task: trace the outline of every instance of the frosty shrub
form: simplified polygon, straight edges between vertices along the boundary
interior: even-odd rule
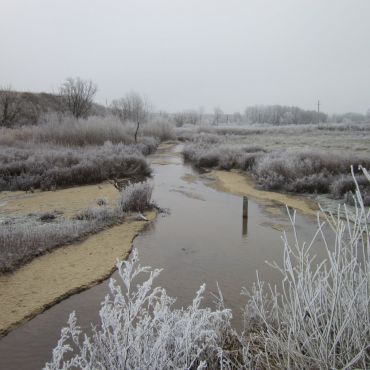
[[[183,153],[184,159],[191,162],[197,167],[212,168],[216,168],[224,170],[228,170],[235,168],[245,170],[252,168],[255,162],[265,151],[261,148],[256,146],[223,144],[219,145],[210,144],[209,142],[198,141],[197,143],[187,144],[184,148]]]
[[[173,309],[174,299],[168,296],[163,288],[153,286],[154,279],[159,275],[160,270],[152,270],[139,264],[137,252],[135,249],[131,261],[118,263],[117,267],[120,279],[120,284],[111,278],[109,285],[110,294],[106,296],[99,313],[101,321],[99,327],[93,327],[93,333],[90,337],[82,334],[81,330],[77,324],[75,313],[70,314],[67,328],[62,329],[61,337],[53,351],[51,361],[45,365],[45,369],[70,369],[74,368],[87,369],[193,369],[218,368],[224,363],[227,367],[228,360],[222,349],[229,337],[230,329],[231,311],[222,307],[222,296],[219,300],[220,304],[216,310],[201,307],[205,285],[201,286],[189,308]],[[148,278],[141,284],[135,281],[143,275]]]
[[[51,361],[45,365],[45,369],[204,369],[370,369],[370,236],[369,232],[370,210],[365,208],[359,188],[356,184],[354,215],[344,206],[346,219],[340,219],[340,208],[337,215],[320,213],[318,217],[318,228],[311,243],[301,243],[295,228],[295,213],[289,215],[293,228],[293,241],[283,234],[284,252],[282,265],[271,264],[282,273],[278,289],[265,283],[258,277],[251,290],[243,289],[242,292],[247,298],[244,314],[245,325],[242,333],[237,334],[230,325],[231,311],[224,308],[222,296],[220,291],[215,311],[200,306],[205,287],[201,287],[191,305],[185,309],[172,308],[175,299],[168,297],[164,288],[153,288],[153,281],[160,271],[139,266],[136,250],[131,261],[117,264],[121,285],[110,279],[110,294],[105,298],[100,311],[100,324],[94,328],[91,336],[84,335],[77,325],[76,316],[72,313],[66,328],[62,329],[61,337],[53,351]],[[318,261],[311,250],[314,242],[320,237],[327,257]],[[141,274],[148,274],[148,278],[143,283],[135,284],[135,279]],[[370,175],[363,169],[365,177],[370,181]]]
[[[366,168],[370,168],[370,156],[359,156],[337,153],[330,153],[318,150],[315,151],[308,149],[303,150],[295,150],[267,153],[258,160],[252,171],[259,185],[265,189],[283,190],[300,193],[327,193],[331,192],[334,197],[338,197],[339,192],[345,193],[340,188],[340,183],[348,185],[349,182],[343,180],[343,175],[347,175],[352,164],[356,170],[360,164]],[[363,188],[366,193],[370,187],[369,183],[358,175],[358,180]],[[350,187],[354,190],[353,180]]]
[[[110,222],[114,220],[119,220],[121,215],[119,214],[117,209],[113,209],[109,208],[106,204],[103,204],[98,207],[92,208],[87,208],[76,213],[73,217],[74,220],[78,220],[82,221],[84,220],[91,221],[106,222]]]
[[[141,130],[144,137],[152,137],[157,139],[160,141],[172,140],[176,138],[174,127],[174,124],[165,119],[161,117],[162,118],[155,119],[143,125]]]
[[[142,143],[135,145],[113,144],[108,142],[101,146],[97,147],[75,148],[35,146],[24,148],[0,148],[0,190],[29,190],[33,188],[40,188],[44,190],[75,185],[80,185],[96,183],[113,178],[121,178],[140,175],[147,176],[151,173],[150,167],[143,154],[147,150],[147,146]]]
[[[330,191],[334,198],[339,199],[345,197],[346,202],[352,205],[354,204],[353,199],[353,195],[356,189],[356,186],[351,175],[343,175],[335,180],[330,186]],[[365,205],[370,205],[370,185],[368,181],[365,176],[356,176],[357,183],[362,195],[363,201]]]
[[[284,246],[284,261],[282,266],[274,265],[282,274],[282,294],[277,293],[274,288],[263,283],[258,277],[252,291],[242,290],[248,299],[245,311],[246,326],[250,325],[250,331],[245,333],[244,343],[250,349],[249,358],[254,358],[254,366],[261,368],[273,367],[299,369],[365,369],[370,367],[370,245],[369,232],[370,210],[365,208],[358,185],[356,183],[356,208],[354,216],[345,208],[346,219],[340,220],[340,208],[337,215],[321,213],[318,217],[318,230],[311,243],[300,243],[294,227],[294,241],[290,242],[284,232],[283,238]],[[310,249],[318,236],[322,238],[327,258],[319,262]],[[333,234],[329,243],[329,233],[324,231],[325,223]],[[289,214],[293,227],[295,223],[295,214]],[[366,177],[370,182],[370,177],[365,170]],[[354,217],[354,222],[349,221]]]
[[[118,200],[118,208],[123,212],[142,212],[152,207],[151,199],[153,188],[152,184],[145,182],[138,183],[134,183],[129,185],[122,190],[120,196]]]

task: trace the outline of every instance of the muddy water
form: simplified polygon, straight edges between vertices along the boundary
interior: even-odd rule
[[[281,229],[291,231],[284,207],[270,202],[249,200],[249,216],[246,223],[242,217],[242,197],[221,192],[211,187],[207,180],[182,163],[179,146],[171,149],[167,148],[153,156],[154,180],[155,185],[154,198],[158,204],[171,210],[171,215],[161,216],[135,239],[134,246],[138,249],[142,264],[165,268],[156,283],[165,287],[170,295],[177,297],[176,306],[184,306],[190,303],[196,291],[204,281],[207,285],[208,294],[204,304],[213,304],[209,292],[215,291],[217,281],[222,289],[226,305],[233,309],[235,326],[240,329],[242,325],[240,310],[245,300],[239,295],[242,286],[250,287],[255,278],[257,269],[263,278],[273,283],[278,281],[279,274],[266,265],[265,261],[280,261],[282,253]],[[88,290],[70,297],[21,326],[0,340],[0,369],[39,369],[50,358],[52,349],[55,345],[71,311],[75,310],[81,326],[88,329],[90,322],[97,323],[100,303],[107,292],[107,281]],[[309,240],[314,233],[316,222],[313,217],[297,215],[297,227],[302,240]]]

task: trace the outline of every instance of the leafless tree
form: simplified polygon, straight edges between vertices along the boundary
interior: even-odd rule
[[[203,106],[200,106],[198,109],[198,122],[201,126],[203,120],[204,112],[205,111]]]
[[[232,116],[232,122],[234,123],[238,123],[242,122],[242,116],[240,112],[234,112]]]
[[[67,110],[76,118],[87,117],[92,107],[93,103],[93,99],[97,91],[97,86],[90,80],[83,80],[78,77],[76,79],[72,78],[68,78],[60,87],[60,94]]]
[[[199,119],[199,115],[198,111],[194,110],[188,110],[186,111],[185,112],[186,118],[186,122],[190,124],[195,125],[198,123]]]
[[[222,120],[224,116],[224,113],[220,107],[216,107],[214,110],[214,118],[213,123],[214,125],[218,125]]]
[[[130,92],[124,97],[118,100],[114,100],[111,105],[113,113],[120,117],[121,121],[131,121],[136,123],[135,142],[137,141],[137,135],[139,130],[140,124],[145,122],[148,120],[151,110],[151,105],[146,97],[144,97],[139,94],[135,92]]]
[[[18,93],[12,90],[10,86],[4,87],[5,88],[0,87],[0,126],[10,127],[14,125],[18,120],[21,115],[22,111],[21,100]]]
[[[182,127],[186,122],[186,114],[183,112],[178,112],[173,115],[173,119],[177,127]]]

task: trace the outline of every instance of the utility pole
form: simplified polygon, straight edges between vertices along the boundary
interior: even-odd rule
[[[320,123],[320,100],[318,100],[318,104],[317,106],[318,108],[317,107],[318,117],[318,123]]]

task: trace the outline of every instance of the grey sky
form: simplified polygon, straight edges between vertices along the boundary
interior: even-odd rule
[[[322,102],[322,109],[327,112],[366,111],[370,106],[370,0],[103,0],[0,0],[0,85],[11,84],[15,90],[52,91],[68,76],[78,76],[96,81],[99,89],[97,100],[104,103],[133,90],[146,94],[157,109],[173,111],[203,106],[208,112],[218,105],[226,112],[243,111],[247,105],[270,104],[296,105],[315,110],[318,97]]]

